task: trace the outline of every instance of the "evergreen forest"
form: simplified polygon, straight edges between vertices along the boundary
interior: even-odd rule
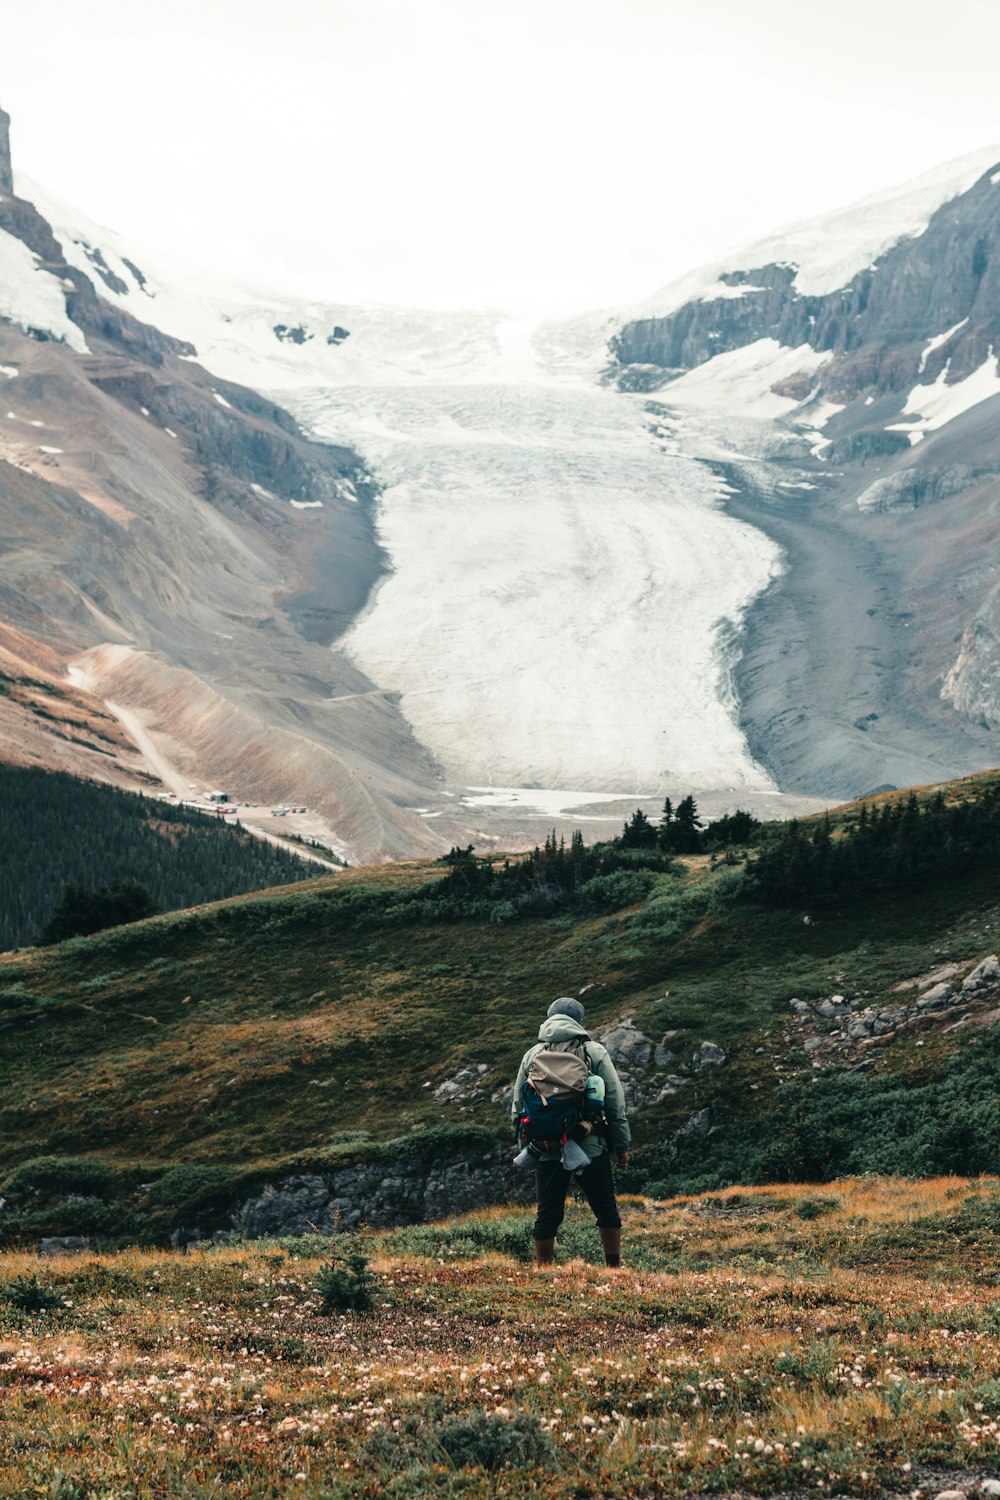
[[[905,799],[872,805],[861,803],[855,821],[836,831],[827,816],[805,827],[794,819],[767,843],[747,867],[747,894],[753,899],[780,906],[794,903],[857,900],[878,892],[902,892],[929,885],[966,872],[994,867],[1000,862],[1000,788],[993,784],[968,799],[948,801],[940,792],[923,802],[913,792]]]
[[[144,886],[156,910],[170,911],[316,876],[319,868],[213,816],[55,772],[4,765],[0,767],[0,951],[29,944],[38,938],[70,886],[93,889],[128,882]]]

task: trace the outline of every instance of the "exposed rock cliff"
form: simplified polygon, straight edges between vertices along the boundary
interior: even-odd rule
[[[10,142],[10,116],[0,108],[0,194],[13,194],[13,181]]]

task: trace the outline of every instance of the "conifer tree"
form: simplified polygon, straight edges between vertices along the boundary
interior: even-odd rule
[[[699,853],[702,846],[701,832],[702,824],[697,811],[697,807],[694,797],[690,794],[679,802],[675,812],[672,833],[672,848],[679,853]]]

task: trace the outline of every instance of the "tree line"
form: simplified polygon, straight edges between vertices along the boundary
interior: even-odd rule
[[[778,905],[807,900],[850,900],[873,892],[904,891],[935,883],[947,877],[1000,862],[1000,788],[990,787],[973,797],[948,803],[942,793],[923,803],[912,792],[906,799],[874,807],[862,804],[856,822],[836,831],[827,816],[807,829],[794,819],[777,838],[764,846],[746,868],[747,893],[755,899]]]
[[[642,899],[649,891],[652,875],[679,873],[674,856],[746,844],[755,838],[762,824],[748,812],[738,811],[703,825],[693,796],[687,796],[675,806],[666,798],[659,823],[654,824],[640,808],[624,823],[621,836],[587,845],[580,830],[574,830],[568,843],[554,832],[526,855],[499,859],[491,855],[476,857],[472,846],[455,847],[443,858],[449,872],[436,888],[438,900],[474,911],[473,903],[484,901],[506,908],[507,915],[543,914],[561,909],[613,910]]]
[[[59,772],[0,764],[0,949],[33,943],[68,896],[75,905],[100,905],[100,892],[138,885],[144,889],[151,909],[178,909],[316,876],[315,867],[211,815],[87,781]]]

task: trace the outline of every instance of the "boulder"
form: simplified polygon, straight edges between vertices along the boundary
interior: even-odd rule
[[[952,1001],[954,993],[949,983],[939,983],[931,988],[917,1000],[916,1007],[918,1011],[928,1011],[946,1008]]]
[[[617,1070],[648,1069],[654,1058],[655,1047],[653,1041],[636,1027],[631,1018],[624,1018],[614,1022],[598,1038],[608,1051]]]
[[[993,955],[983,960],[967,975],[962,985],[962,989],[967,992],[993,985],[1000,984],[1000,957]]]
[[[706,1107],[689,1115],[688,1119],[682,1129],[683,1134],[705,1137],[710,1133],[712,1125],[712,1110]]]
[[[918,981],[918,989],[922,991],[929,987],[938,985],[953,978],[959,971],[959,965],[952,963],[943,966],[932,973],[925,976]]]
[[[691,1066],[695,1073],[724,1067],[727,1061],[727,1056],[721,1047],[711,1041],[703,1041],[692,1058]]]

